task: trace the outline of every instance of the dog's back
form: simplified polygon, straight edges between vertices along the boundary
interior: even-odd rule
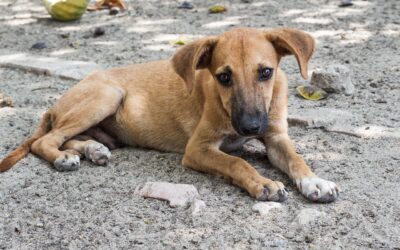
[[[96,88],[95,82],[103,82],[121,89],[125,92],[122,102],[116,113],[103,121],[100,125],[105,131],[111,134],[127,145],[135,145],[167,151],[183,152],[185,145],[200,119],[204,100],[204,91],[202,85],[197,85],[192,93],[189,93],[184,82],[175,72],[169,60],[163,60],[106,70],[90,75],[75,86],[58,101],[52,109],[63,110],[65,105],[63,97],[67,103],[71,99],[67,95],[73,95],[86,89]],[[198,74],[207,75],[205,71]]]

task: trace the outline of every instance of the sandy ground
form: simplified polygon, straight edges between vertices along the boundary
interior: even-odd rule
[[[222,178],[187,170],[180,166],[181,155],[134,148],[126,148],[113,151],[113,157],[108,167],[98,167],[84,161],[79,172],[58,173],[47,163],[30,154],[11,170],[0,175],[0,249],[158,249],[162,248],[239,249],[279,248],[284,249],[400,249],[400,139],[388,137],[361,138],[314,129],[293,127],[289,130],[298,151],[305,158],[314,171],[322,177],[338,183],[342,190],[339,200],[331,204],[312,204],[303,197],[285,175],[270,167],[261,146],[253,143],[236,153],[249,161],[264,175],[282,181],[290,191],[289,199],[278,209],[263,217],[251,210],[255,201],[237,187],[232,186]],[[354,114],[353,126],[361,126],[367,124],[398,129],[400,121],[400,2],[396,0],[376,1],[355,1],[353,7],[337,8],[338,1],[254,1],[246,4],[238,0],[221,2],[230,8],[225,14],[209,15],[207,9],[214,1],[194,1],[195,10],[177,10],[178,1],[129,1],[129,12],[119,16],[109,16],[107,11],[88,13],[79,21],[68,23],[55,22],[48,18],[39,0],[2,0],[0,4],[0,47],[3,53],[12,51],[77,60],[93,61],[108,67],[142,62],[168,57],[176,50],[168,42],[180,35],[193,38],[221,32],[237,26],[261,27],[275,27],[288,26],[303,29],[314,35],[319,43],[309,69],[332,63],[345,64],[351,68],[356,90],[354,96],[334,95],[323,101],[309,102],[295,96],[295,86],[304,83],[293,58],[286,58],[281,66],[287,72],[290,83],[290,114],[301,114],[303,109],[327,107],[347,110]],[[19,70],[0,68],[0,91],[12,97],[16,107],[0,109],[0,157],[2,157],[32,132],[42,113],[75,82],[54,77],[36,75]],[[161,181],[194,184],[208,207],[200,215],[193,217],[187,208],[169,208],[166,202],[140,198],[133,194],[136,186],[147,181]],[[304,225],[298,223],[296,216],[305,207],[324,213],[320,217]],[[96,38],[90,36],[96,26],[105,27],[106,35]],[[45,42],[48,48],[34,52],[29,48],[37,41]]]

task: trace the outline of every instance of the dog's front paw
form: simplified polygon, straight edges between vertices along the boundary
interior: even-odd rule
[[[334,201],[338,198],[339,194],[339,189],[335,183],[330,181],[325,180],[318,177],[308,177],[296,181],[297,186],[304,196],[311,200],[315,202],[320,202],[325,203]]]
[[[65,152],[55,160],[54,163],[55,168],[59,171],[73,171],[78,169],[80,165],[80,159],[78,155],[76,155],[69,153]]]
[[[269,201],[282,202],[288,199],[288,193],[286,189],[282,183],[278,181],[269,181],[268,183],[264,184],[262,189],[260,193],[256,196],[257,200],[262,201]]]
[[[111,156],[111,153],[107,147],[100,143],[91,143],[85,147],[85,157],[90,160],[97,165],[106,165]]]

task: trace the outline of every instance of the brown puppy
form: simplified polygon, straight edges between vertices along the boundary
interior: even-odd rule
[[[62,96],[55,105],[46,112],[37,131],[23,144],[4,159],[0,164],[0,171],[7,170],[31,150],[35,154],[50,162],[60,171],[78,169],[81,154],[97,164],[105,164],[110,156],[109,150],[101,142],[112,147],[116,141],[126,144],[184,153],[182,165],[200,171],[219,174],[228,177],[232,182],[248,191],[250,195],[260,200],[284,201],[288,196],[282,183],[262,177],[252,166],[242,159],[225,153],[237,149],[249,139],[256,138],[264,143],[271,163],[289,175],[304,195],[313,201],[328,202],[335,200],[339,192],[335,183],[317,177],[296,153],[287,133],[287,78],[278,65],[282,56],[293,54],[297,59],[302,77],[307,78],[307,64],[314,50],[314,39],[306,33],[292,29],[277,29],[266,31],[251,29],[236,29],[217,36],[200,39],[183,47],[169,60],[159,61],[96,72],[88,76]]]

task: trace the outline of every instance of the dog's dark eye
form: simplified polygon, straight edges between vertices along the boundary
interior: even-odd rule
[[[259,71],[259,79],[260,81],[264,81],[268,80],[272,77],[273,71],[273,69],[268,67],[264,68],[261,68]]]
[[[231,84],[231,79],[230,74],[226,73],[221,73],[215,76],[217,77],[217,78],[220,83],[224,86],[230,86]]]

